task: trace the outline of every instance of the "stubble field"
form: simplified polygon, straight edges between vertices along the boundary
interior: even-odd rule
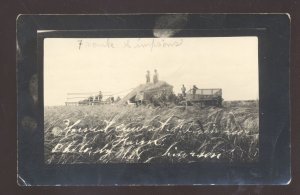
[[[146,106],[107,105],[89,106],[69,106],[45,107],[44,116],[44,150],[45,162],[49,164],[103,163],[180,163],[203,162],[253,162],[258,160],[259,152],[259,119],[257,102],[242,102],[225,102],[223,108],[211,107],[201,108],[196,106],[180,107],[170,105],[162,108]]]

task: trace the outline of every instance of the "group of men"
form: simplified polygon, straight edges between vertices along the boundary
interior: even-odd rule
[[[186,86],[185,88],[184,83],[181,88],[182,93],[183,97],[186,97]],[[194,97],[196,93],[196,92],[198,88],[198,87],[195,86],[197,85],[193,85],[192,92]]]
[[[85,101],[91,102],[96,103],[94,102],[98,103],[102,102],[103,96],[102,91],[100,91],[99,90],[98,95],[93,96],[89,96]],[[112,96],[110,97],[108,97],[105,101],[108,103],[113,103],[121,100],[122,99],[118,96],[116,99]]]
[[[158,73],[156,69],[155,68],[153,78],[153,82],[154,84],[158,82]],[[150,77],[150,72],[151,71],[147,70],[146,77],[146,82],[148,85],[151,81],[150,80],[151,75]],[[184,83],[181,88],[182,94],[184,98],[186,95],[186,86],[185,88]],[[196,85],[193,85],[192,91],[193,95],[194,96],[195,96],[197,89],[198,89]]]
[[[155,68],[153,78],[153,82],[154,84],[158,82],[158,73],[156,69]],[[146,77],[146,82],[148,85],[151,81],[150,80],[150,72],[151,71],[147,70]]]

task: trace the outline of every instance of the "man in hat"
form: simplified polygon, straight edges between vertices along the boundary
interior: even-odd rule
[[[186,89],[184,85],[183,84],[181,89],[182,93],[182,96],[185,97],[186,95]]]
[[[150,83],[150,72],[151,71],[147,70],[146,79],[146,84]]]
[[[154,84],[158,82],[158,73],[156,69],[154,71],[153,82]]]
[[[193,85],[192,91],[193,93],[193,98],[195,98],[196,92],[198,88],[197,89],[196,85]]]

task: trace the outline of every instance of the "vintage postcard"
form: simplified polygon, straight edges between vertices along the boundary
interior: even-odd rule
[[[124,14],[106,15],[21,15],[17,21],[18,145],[18,183],[23,186],[36,185],[78,185],[83,186],[106,185],[254,185],[287,185],[291,182],[290,135],[290,52],[290,16],[286,14]]]

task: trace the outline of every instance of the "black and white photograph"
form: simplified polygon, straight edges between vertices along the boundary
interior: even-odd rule
[[[231,163],[250,162],[257,162],[259,158],[259,119],[258,38],[254,36],[234,36],[230,37],[186,37],[156,38],[44,38],[44,159],[46,164],[139,163],[161,163],[226,162]]]

